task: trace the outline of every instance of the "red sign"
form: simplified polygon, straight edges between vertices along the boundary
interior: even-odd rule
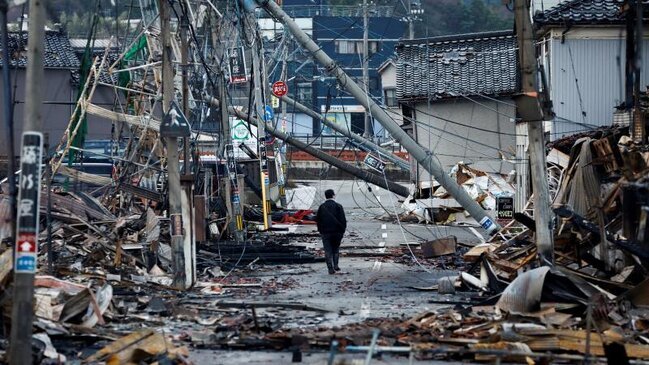
[[[281,97],[287,94],[288,90],[287,84],[282,81],[278,81],[272,84],[272,93],[277,97]]]
[[[35,234],[31,233],[26,233],[24,234],[19,234],[17,242],[17,252],[31,252],[36,253],[36,239]]]

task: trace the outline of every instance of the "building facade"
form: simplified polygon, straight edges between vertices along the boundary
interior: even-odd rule
[[[284,1],[283,8],[320,47],[351,77],[362,87],[363,21],[362,6],[332,6],[323,1],[312,2],[302,0]],[[290,96],[303,104],[324,115],[329,120],[349,126],[353,132],[361,134],[365,133],[364,114],[365,110],[360,103],[338,86],[337,80],[326,72],[324,67],[312,61],[308,52],[300,49],[292,40],[287,55],[288,64],[287,81]],[[393,14],[394,7],[371,6],[369,10],[368,27],[368,89],[372,98],[380,103],[382,96],[382,88],[378,69],[385,60],[394,55],[394,47],[404,34],[405,24]],[[335,133],[318,120],[295,111],[288,105],[288,131],[298,135],[332,135]],[[262,33],[267,39],[277,39],[280,33],[289,38],[292,36],[283,33],[283,27],[269,18],[261,18],[259,22]],[[382,136],[384,132],[378,123],[374,122],[372,134]],[[271,82],[280,78],[279,70],[274,74],[270,74]]]
[[[537,13],[534,20],[537,31],[541,61],[544,66],[550,96],[556,116],[549,126],[552,139],[604,126],[612,125],[616,108],[625,102],[626,33],[622,2],[614,0],[573,0],[564,2],[541,13]],[[642,48],[642,71],[649,67],[649,33],[645,32]],[[649,85],[649,72],[641,72],[641,85]]]
[[[508,173],[514,169],[514,158],[516,151],[515,102],[511,99],[520,89],[519,66],[516,39],[510,30],[439,37],[402,42],[397,46],[396,73],[396,96],[402,107],[404,120],[404,129],[410,129],[416,141],[425,148],[430,150],[446,172],[459,162],[488,173]],[[420,189],[431,188],[433,181],[429,173],[413,161],[413,180]]]

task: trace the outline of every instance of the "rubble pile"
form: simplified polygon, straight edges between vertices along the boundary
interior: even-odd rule
[[[432,359],[490,361],[498,360],[531,363],[596,361],[620,364],[649,359],[649,282],[647,278],[647,223],[649,207],[649,152],[632,145],[625,130],[613,128],[585,134],[569,145],[560,140],[551,147],[549,178],[557,179],[553,196],[553,210],[556,215],[554,238],[555,242],[555,267],[538,267],[534,237],[535,228],[531,203],[526,211],[517,213],[515,219],[487,242],[473,247],[463,255],[466,271],[457,276],[440,279],[436,286],[416,289],[453,293],[457,290],[471,291],[475,294],[471,301],[430,311],[409,319],[377,319],[340,327],[281,329],[264,335],[250,334],[260,348],[289,349],[299,340],[307,347],[327,349],[334,340],[342,351],[362,348],[369,352],[374,328],[380,331],[374,352],[412,352],[422,359]],[[447,244],[438,241],[414,251],[423,258],[453,257],[455,250],[434,255],[427,251],[444,250]],[[394,259],[399,259],[400,248],[387,253]]]

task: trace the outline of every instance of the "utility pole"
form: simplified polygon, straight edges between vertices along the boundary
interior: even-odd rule
[[[235,240],[240,243],[244,242],[245,238],[245,228],[243,220],[243,210],[241,206],[240,194],[237,176],[237,165],[232,142],[232,138],[229,120],[227,90],[225,74],[219,77],[220,97],[220,101],[219,105],[221,114],[222,137],[225,142],[225,148],[224,153],[227,163],[227,171],[230,184],[230,200],[232,207],[230,213],[230,229],[234,234]]]
[[[167,162],[169,201],[169,210],[171,243],[173,262],[173,287],[180,290],[187,289],[186,260],[184,246],[184,229],[182,217],[182,190],[180,180],[178,144],[178,137],[165,137],[167,152]],[[165,114],[169,113],[174,94],[174,87],[172,61],[169,2],[165,0],[159,0],[162,49],[162,76],[163,110]]]
[[[193,284],[196,279],[196,258],[195,227],[194,204],[194,176],[190,167],[191,165],[190,151],[191,131],[189,135],[183,138],[183,152],[184,156],[183,174],[181,178],[181,184],[184,196],[181,202],[181,209],[183,216],[183,221],[187,221],[183,239],[183,249],[185,260],[185,288],[189,288]],[[185,116],[189,116],[191,112],[189,105],[190,93],[188,82],[189,62],[189,21],[188,17],[189,10],[187,7],[180,20],[181,62],[182,106],[182,112]]]
[[[527,124],[528,129],[531,171],[534,199],[534,219],[536,223],[535,241],[539,258],[541,265],[554,265],[554,251],[553,236],[551,226],[551,214],[548,183],[543,121],[551,116],[552,112],[548,103],[543,96],[539,94],[537,82],[538,69],[536,53],[534,32],[532,26],[529,5],[529,0],[515,0],[515,25],[519,48],[519,57],[521,68],[521,76],[522,94],[516,97],[517,111],[523,122]]]
[[[272,109],[268,112],[262,93],[262,87],[264,87],[265,83],[261,76],[262,62],[260,59],[260,53],[263,53],[263,46],[261,43],[261,39],[257,39],[256,33],[257,25],[254,16],[254,9],[249,8],[250,3],[246,3],[246,11],[249,13],[244,16],[248,26],[246,29],[253,29],[252,34],[247,34],[255,40],[251,42],[253,47],[251,52],[253,65],[254,103],[254,109],[256,113],[258,145],[258,155],[260,159],[260,177],[262,196],[262,205],[264,230],[270,229],[272,225],[270,199],[268,167],[266,147],[266,132],[265,123],[266,119],[272,118]]]
[[[632,112],[632,121],[630,131],[631,136],[634,142],[638,144],[643,144],[646,140],[646,135],[644,115],[640,108],[640,87],[641,81],[640,76],[642,61],[643,23],[643,1],[639,0],[630,0],[626,5],[626,92],[626,102],[627,106]]]
[[[475,200],[473,200],[455,180],[445,173],[440,163],[432,152],[423,148],[410,136],[377,104],[371,99],[355,81],[348,76],[305,32],[301,30],[294,20],[283,11],[275,2],[262,0],[253,0],[286,26],[294,36],[297,42],[310,52],[313,58],[325,68],[327,72],[336,77],[340,86],[348,92],[362,105],[371,111],[373,117],[394,137],[395,141],[401,144],[417,162],[421,164],[457,201],[490,235],[500,228],[500,227]]]
[[[280,173],[279,172],[280,179],[278,179],[280,202],[283,209],[287,209],[287,203],[285,187],[287,182],[286,180],[287,164],[283,155],[281,145],[276,142],[275,156],[275,160]],[[285,46],[283,51],[282,62],[282,66],[280,80],[284,82],[288,79],[287,74],[287,69],[288,47]],[[285,101],[281,101],[281,112],[280,116],[281,120],[281,131],[285,133],[287,121],[286,116],[287,109]],[[283,36],[284,37],[290,36],[288,32],[284,31]]]
[[[412,6],[412,0],[408,0],[408,18],[409,35],[409,39],[414,39],[414,18]]]
[[[45,15],[44,2],[40,0],[29,0],[29,17],[25,104],[25,115],[23,129],[21,152],[21,172],[19,182],[17,225],[14,250],[14,291],[12,301],[12,322],[10,338],[9,363],[13,365],[32,364],[32,341],[34,277],[36,271],[39,228],[39,216],[41,173],[43,150],[42,117],[41,107],[42,103],[43,77],[44,33]],[[5,60],[3,68],[9,67]]]
[[[366,94],[370,94],[368,65],[369,61],[369,51],[368,49],[369,43],[368,39],[369,35],[369,12],[367,0],[363,0],[363,41],[362,64],[362,74],[363,82]],[[364,131],[363,136],[371,140],[373,136],[372,119],[369,111],[366,107],[365,112]]]

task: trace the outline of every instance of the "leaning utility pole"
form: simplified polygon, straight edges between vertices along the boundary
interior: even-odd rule
[[[418,162],[443,186],[472,217],[478,221],[490,235],[501,227],[493,220],[477,202],[472,199],[457,182],[444,172],[440,163],[432,152],[424,149],[411,137],[377,104],[361,89],[355,81],[345,74],[343,70],[297,25],[295,21],[283,11],[279,5],[272,1],[260,0],[254,0],[269,13],[282,23],[294,35],[297,42],[310,52],[313,58],[338,79],[339,85],[352,95],[358,102],[371,112],[373,117],[394,137],[395,141],[401,144],[410,154]]]
[[[540,261],[542,265],[553,265],[554,261],[553,236],[551,226],[551,215],[547,171],[543,121],[550,117],[552,113],[550,108],[543,95],[539,95],[537,83],[538,67],[537,63],[534,32],[532,27],[529,0],[515,0],[515,25],[519,48],[519,59],[521,67],[521,76],[522,94],[516,97],[517,111],[523,122],[527,124],[528,130],[531,172],[534,200],[534,217],[536,224],[535,240]]]
[[[368,22],[369,13],[367,0],[363,0],[363,41],[362,64],[362,76],[365,93],[369,95],[370,94],[369,79],[369,54],[368,49],[369,43],[368,39],[369,35],[369,26]],[[366,107],[364,115],[364,130],[363,137],[371,140],[373,136],[372,119],[371,113]]]
[[[178,137],[164,137],[167,150],[168,193],[171,243],[173,262],[173,287],[180,290],[188,289],[186,269],[187,262],[184,247],[184,238],[185,230],[182,218],[182,190],[180,180],[178,142]],[[159,0],[162,50],[162,77],[163,111],[165,115],[170,112],[172,102],[174,94],[174,88],[170,26],[170,19],[169,2],[165,0]]]
[[[34,277],[36,272],[38,243],[41,170],[43,151],[42,117],[41,108],[43,100],[42,96],[44,71],[43,70],[45,9],[43,0],[29,0],[29,17],[25,104],[25,115],[23,129],[20,164],[21,168],[19,183],[17,225],[14,250],[14,289],[12,301],[12,322],[10,338],[9,364],[19,365],[32,363],[32,342]],[[9,67],[6,58],[3,63],[4,68]]]

